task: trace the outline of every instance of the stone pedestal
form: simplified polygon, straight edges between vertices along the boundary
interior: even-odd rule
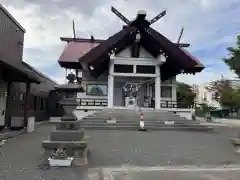
[[[81,92],[83,91],[81,86],[70,81],[70,84],[62,85],[56,89],[56,91],[64,93],[64,98],[60,102],[64,109],[65,115],[61,118],[61,122],[55,122],[56,126],[56,130],[54,130],[50,133],[49,140],[43,141],[41,146],[45,149],[44,158],[44,163],[48,165],[48,158],[59,148],[64,149],[67,155],[74,158],[73,165],[87,165],[87,155],[88,147],[87,138],[85,137],[83,129],[81,129],[76,117],[73,112],[76,108],[78,104],[76,100],[76,96],[77,92]]]

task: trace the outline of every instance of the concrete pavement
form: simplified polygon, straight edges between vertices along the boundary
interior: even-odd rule
[[[240,174],[240,166],[203,166],[199,167],[195,166],[183,166],[151,167],[138,167],[130,166],[114,167],[110,167],[99,169],[90,169],[88,175],[86,179],[89,180],[194,180],[239,180]]]

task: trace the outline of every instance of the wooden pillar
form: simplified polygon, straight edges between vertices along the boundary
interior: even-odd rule
[[[113,98],[114,94],[114,77],[112,75],[108,75],[108,106],[109,108],[113,108],[113,100],[114,96]]]
[[[160,69],[158,65],[155,66],[156,71],[155,86],[155,109],[160,109],[161,107],[161,82],[160,73]]]
[[[113,61],[110,60],[109,70],[108,81],[108,108],[113,108],[113,104],[114,100],[113,97],[114,99],[114,78],[112,74],[114,71],[114,65]]]
[[[7,97],[6,101],[5,116],[5,127],[10,127],[11,123],[11,106],[12,108],[11,103],[12,96],[11,89],[12,82],[8,82],[7,87]]]
[[[27,127],[28,123],[28,115],[29,101],[28,103],[29,97],[30,87],[30,83],[28,83],[30,82],[26,83],[26,90],[24,102],[24,127]]]

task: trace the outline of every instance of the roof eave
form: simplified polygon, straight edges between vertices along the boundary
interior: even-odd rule
[[[83,38],[74,38],[64,37],[60,37],[60,40],[68,43],[73,41],[76,42],[90,42],[97,43],[101,43],[106,40],[102,39],[95,39],[91,40],[93,39]]]
[[[26,32],[26,31],[20,23],[10,14],[4,6],[0,4],[0,9],[2,9],[5,14],[20,28],[25,34]]]

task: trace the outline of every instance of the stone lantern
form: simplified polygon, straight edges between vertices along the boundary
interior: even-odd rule
[[[45,150],[44,159],[45,163],[47,163],[52,154],[58,149],[64,149],[68,157],[73,157],[73,165],[83,165],[87,164],[87,150],[88,152],[86,137],[84,136],[84,132],[81,128],[76,116],[75,117],[74,111],[77,107],[78,103],[76,99],[77,95],[77,92],[84,92],[82,86],[77,83],[74,83],[77,77],[71,73],[67,76],[68,84],[61,85],[54,90],[63,95],[63,99],[59,102],[63,108],[65,113],[60,122],[54,122],[57,128],[50,133],[49,140],[43,141],[42,146]]]

